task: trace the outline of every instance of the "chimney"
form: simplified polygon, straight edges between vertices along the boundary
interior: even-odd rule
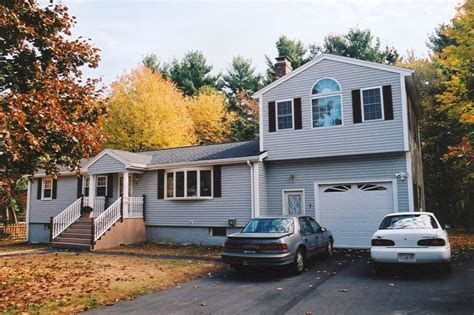
[[[278,79],[289,73],[293,70],[292,68],[290,59],[286,56],[281,56],[276,58],[276,62],[274,66],[276,79]]]

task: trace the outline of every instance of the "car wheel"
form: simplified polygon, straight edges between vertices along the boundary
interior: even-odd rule
[[[293,263],[291,267],[291,273],[296,274],[301,274],[304,270],[306,263],[306,259],[304,251],[302,248],[298,248],[298,249],[295,254],[295,258]]]
[[[333,254],[334,249],[333,246],[333,241],[331,237],[329,240],[328,238],[328,242],[326,246],[325,252],[325,256],[328,257],[332,256]]]

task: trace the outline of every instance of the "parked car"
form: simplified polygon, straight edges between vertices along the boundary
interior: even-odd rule
[[[370,253],[372,258],[376,263],[378,268],[384,263],[418,264],[425,263],[441,263],[447,271],[450,267],[451,251],[447,232],[443,229],[433,213],[425,212],[401,212],[387,215],[383,218],[378,230],[372,236]]]
[[[313,257],[318,253],[332,254],[334,240],[330,232],[325,228],[320,226],[314,218],[308,216],[288,217],[280,217],[258,218],[251,219],[242,231],[228,236],[226,241],[224,250],[221,254],[223,261],[239,271],[248,266],[289,266],[291,271],[296,274],[303,272],[307,260]]]

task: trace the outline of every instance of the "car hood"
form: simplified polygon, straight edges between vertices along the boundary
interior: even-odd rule
[[[292,234],[290,233],[244,233],[241,232],[233,234],[227,236],[231,239],[236,238],[240,238],[259,239],[277,239]]]

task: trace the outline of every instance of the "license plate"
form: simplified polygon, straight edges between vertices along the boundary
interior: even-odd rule
[[[398,262],[415,262],[415,254],[411,253],[399,253],[398,256]]]

